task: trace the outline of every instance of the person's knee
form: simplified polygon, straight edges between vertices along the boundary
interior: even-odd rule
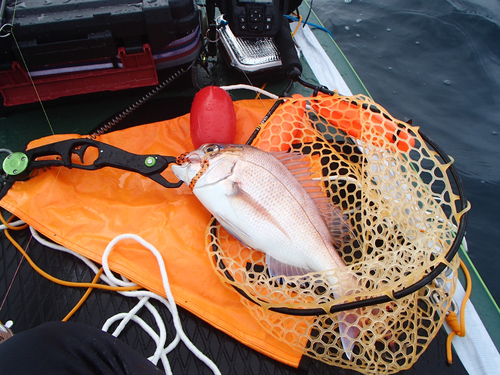
[[[130,373],[127,369],[133,369],[133,374],[159,374],[158,369],[149,361],[117,338],[97,328],[76,323],[62,322],[49,322],[15,335],[0,345],[0,362],[5,359],[6,369],[15,369],[18,374],[66,374],[70,373],[93,374],[115,374],[126,375]]]

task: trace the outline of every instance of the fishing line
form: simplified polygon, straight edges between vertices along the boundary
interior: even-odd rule
[[[52,125],[47,112],[39,94],[37,87],[33,79],[22,51],[14,33],[14,26],[16,17],[16,13],[18,4],[18,0],[15,0],[12,18],[10,32],[15,44],[32,85],[49,128],[52,135],[56,135]],[[16,271],[11,282],[11,286],[12,286],[18,271],[26,255],[22,251],[23,255],[19,263]],[[47,199],[51,194],[60,173],[59,169],[54,181],[52,188],[47,195]],[[4,223],[6,236],[10,237],[6,229],[9,228],[8,224]],[[10,286],[4,298],[4,303],[10,291]],[[2,1],[2,5],[3,7],[7,1]],[[5,25],[2,25],[2,29],[3,29]],[[15,228],[10,227],[11,230]],[[3,301],[2,304],[3,307]]]
[[[13,215],[6,221],[0,212],[0,220],[4,224],[0,226],[0,229],[8,229],[17,230],[24,229],[26,226],[25,222],[20,220],[11,223],[15,215]],[[1,303],[0,308],[0,312],[4,305],[12,287],[15,279],[20,269],[22,263],[25,257],[24,258],[24,254],[21,258],[15,271],[12,279]],[[28,244],[28,247],[31,240],[31,237]]]
[[[18,1],[16,0],[14,4],[12,19],[10,26],[11,26],[9,33],[5,36],[11,35],[14,41],[23,63],[27,73],[37,97],[52,135],[55,135],[55,133],[49,118],[39,94],[35,83],[31,75],[27,64],[18,42],[15,36],[14,29],[15,20],[16,16],[16,12],[18,4]],[[10,288],[14,282],[15,278],[25,256],[23,254],[13,278],[4,298],[4,302],[9,294]],[[14,229],[2,220],[4,223],[5,229],[9,228]],[[2,1],[2,17],[3,15],[3,11],[6,1]],[[3,31],[4,26],[9,25],[7,24],[1,26]],[[57,174],[56,181],[59,174]],[[2,304],[3,307],[3,301]]]
[[[40,96],[37,89],[36,85],[32,77],[25,59],[17,40],[15,36],[14,29],[15,19],[18,1],[16,0],[14,6],[13,14],[12,19],[12,26],[10,32],[16,45],[18,51],[22,60],[22,61],[32,85],[37,97],[52,134],[55,135],[53,128]]]
[[[59,176],[61,172],[61,168],[57,168],[57,174],[53,181],[52,185],[50,190],[46,196],[46,200],[48,200],[50,196],[51,196],[54,189]]]
[[[37,97],[45,117],[49,126],[52,135],[55,135],[53,128],[40,96],[37,89],[34,81],[28,68],[27,64],[25,60],[22,52],[15,36],[14,29],[15,28],[12,28],[11,33],[19,53],[21,57],[22,61],[32,85]]]
[[[257,88],[253,83],[248,76],[245,71],[242,71],[245,77],[249,83],[251,88]],[[270,110],[269,109],[265,104],[262,98],[259,96],[258,98],[260,102],[266,110]],[[265,93],[267,96],[266,92],[267,91],[261,90],[265,92],[258,91],[262,89],[258,89],[257,92]],[[268,95],[270,98],[271,96]],[[244,86],[246,86],[245,84]],[[273,93],[272,95],[274,95]]]
[[[4,297],[0,306],[0,311],[1,311],[4,305],[12,287],[14,283],[14,281],[18,273],[21,266],[23,259],[24,261],[24,256],[23,256],[16,269],[13,277],[6,292]]]
[[[0,307],[0,311],[1,311],[4,305],[12,287],[14,283],[14,281],[18,273],[22,263],[24,259],[24,256],[23,256],[16,269],[13,277],[5,294],[1,304]]]

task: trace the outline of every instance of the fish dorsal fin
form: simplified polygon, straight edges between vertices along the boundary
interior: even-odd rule
[[[266,254],[266,262],[268,266],[269,273],[271,277],[278,276],[299,276],[304,275],[312,271],[311,269],[293,266],[288,264],[283,263],[277,260],[270,255]]]
[[[339,209],[332,204],[329,198],[325,196],[317,181],[313,180],[309,160],[302,154],[295,152],[278,151],[271,154],[276,157],[292,174],[302,186],[318,208],[333,238],[333,245],[338,249],[344,242],[348,242],[351,238],[351,232],[348,222],[347,224],[348,217]]]

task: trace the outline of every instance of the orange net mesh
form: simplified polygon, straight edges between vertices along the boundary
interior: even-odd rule
[[[264,254],[244,247],[213,220],[207,230],[207,248],[214,267],[223,282],[236,287],[247,296],[241,299],[261,325],[274,336],[310,356],[329,364],[368,373],[393,373],[411,367],[437,333],[450,306],[456,283],[457,256],[449,263],[445,257],[455,240],[462,213],[458,211],[460,197],[455,193],[448,177],[449,164],[444,163],[437,153],[428,147],[415,128],[393,118],[383,108],[364,96],[346,97],[335,95],[289,100],[278,109],[263,126],[253,145],[267,151],[283,151],[298,152],[308,157],[314,179],[334,205],[343,211],[351,228],[351,238],[337,250],[347,266],[328,271],[292,277],[271,277],[267,271]],[[393,298],[394,293],[417,283],[440,263],[447,263],[447,268],[431,283],[400,299]],[[331,313],[330,307],[379,296],[390,296],[393,302]],[[344,292],[340,298],[328,292],[333,279]],[[321,309],[321,314],[308,315],[303,309]],[[352,348],[344,348],[342,337],[353,342]],[[288,313],[275,312],[277,308],[287,309]]]

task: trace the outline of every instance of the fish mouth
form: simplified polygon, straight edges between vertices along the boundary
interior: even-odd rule
[[[189,184],[189,188],[193,189],[199,179],[203,177],[210,165],[215,166],[223,160],[216,158],[223,151],[235,152],[239,151],[243,148],[242,145],[205,144],[196,150],[179,155],[176,159],[176,163],[171,167],[174,174],[181,180]]]
[[[203,150],[198,149],[189,153],[179,155],[176,159],[176,163],[172,165],[172,172],[181,180],[189,184],[189,188],[193,189],[195,184],[209,167],[208,156]]]
[[[188,164],[184,165],[172,164],[170,168],[171,168],[172,173],[181,181],[185,183],[189,184],[189,177],[187,172],[188,168]]]
[[[200,155],[200,152],[197,150],[188,153],[184,153],[180,155],[176,158],[176,165],[178,166],[185,167],[189,165],[190,164],[201,163],[203,159],[203,155]]]
[[[186,183],[190,183],[191,179],[189,175],[188,170],[190,166],[197,163],[201,163],[201,158],[195,151],[187,153],[184,153],[178,156],[175,163],[171,165],[171,169],[175,176]]]

